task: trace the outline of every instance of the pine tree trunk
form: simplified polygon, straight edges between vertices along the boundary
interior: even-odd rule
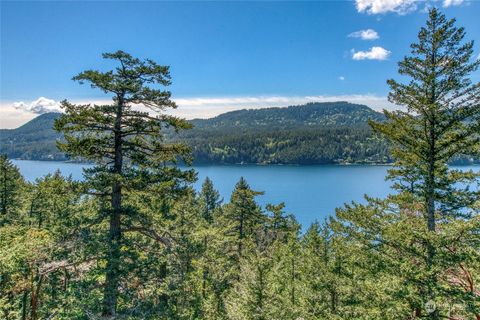
[[[26,290],[23,291],[22,302],[22,307],[21,316],[21,320],[26,320],[27,318],[27,307],[28,291]]]
[[[206,297],[206,287],[208,270],[207,267],[206,263],[203,268],[202,275],[202,297],[205,301]],[[207,250],[207,236],[204,236],[204,247],[203,249],[205,254]]]
[[[330,307],[331,313],[335,314],[336,312],[337,299],[336,296],[336,292],[333,288],[329,290],[330,292]]]
[[[259,276],[259,284],[260,290],[259,290],[257,307],[262,312],[259,318],[261,320],[265,319],[264,314],[264,310],[263,312],[264,306],[265,284],[264,273],[263,267],[260,261],[260,264],[258,268]]]
[[[30,304],[31,308],[30,313],[30,319],[33,320],[37,320],[38,318],[38,311],[40,299],[41,286],[42,286],[44,276],[39,274],[38,279],[38,280],[35,287],[35,281],[32,279],[31,288],[31,295]]]
[[[428,155],[428,175],[426,181],[426,194],[427,216],[427,227],[430,232],[435,232],[435,168],[436,146],[436,142],[437,138],[435,133],[436,123],[435,115],[429,115],[427,120],[428,132],[428,146],[429,150]],[[436,63],[436,48],[435,43],[432,43],[431,68],[432,78],[435,79],[432,83],[430,89],[431,91],[429,99],[429,103],[432,107],[437,104],[436,89],[436,71],[435,67]]]
[[[121,229],[120,222],[122,206],[122,186],[116,176],[112,188],[111,210],[109,228],[109,253],[107,257],[106,278],[105,280],[103,316],[116,318],[117,301],[119,278],[121,235]],[[115,152],[113,172],[115,175],[122,175],[123,160],[122,147],[121,124],[123,107],[123,100],[119,98],[115,123],[115,145],[114,143]]]
[[[435,119],[428,119],[426,124],[428,129],[428,146],[429,150],[428,155],[427,174],[425,178],[425,204],[427,229],[429,233],[434,233],[436,229],[435,206],[435,145],[436,139],[434,130],[435,126]],[[436,276],[432,272],[434,264],[435,247],[429,240],[426,245],[427,255],[427,269],[429,276],[427,288],[428,300],[435,301]],[[428,315],[429,319],[434,320],[438,320],[439,318],[438,311],[435,310]],[[434,85],[432,88],[432,95],[430,103],[435,104]]]
[[[436,142],[437,138],[435,133],[436,121],[435,116],[429,116],[431,117],[428,121],[429,148],[428,161],[428,170],[426,182],[426,196],[427,222],[427,228],[429,232],[434,233],[436,230],[435,205],[435,168],[436,146]],[[427,248],[428,261],[427,259],[428,268],[431,278],[430,277],[429,298],[435,302],[435,297],[436,277],[432,272],[434,262],[435,248],[433,244],[428,241]],[[436,70],[436,47],[435,43],[432,43],[431,66],[431,70],[433,81],[431,85],[431,94],[429,103],[433,106],[437,103],[436,90],[436,81],[437,77]],[[430,314],[430,319],[435,320],[439,320],[439,315],[437,310],[436,310]],[[436,27],[434,23],[433,28],[434,34]]]

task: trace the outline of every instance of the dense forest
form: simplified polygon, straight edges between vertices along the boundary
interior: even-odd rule
[[[54,120],[59,117],[60,113],[47,113],[39,116],[19,127],[15,129],[0,129],[0,154],[5,154],[10,158],[15,158],[29,160],[67,160],[64,153],[57,149],[55,141],[62,137],[53,128]]]
[[[391,161],[385,141],[374,136],[368,124],[368,120],[384,120],[383,114],[376,112],[365,106],[341,102],[335,103],[311,103],[306,105],[255,110],[241,110],[226,113],[211,119],[197,119],[190,121],[194,128],[177,135],[169,130],[165,130],[167,140],[176,140],[183,141],[191,147],[194,163],[233,164],[245,163],[254,164],[312,164],[335,163],[383,163]],[[48,113],[39,116],[18,129],[0,131],[0,153],[6,154],[11,158],[31,160],[68,160],[67,156],[56,148],[56,140],[61,139],[61,135],[53,130],[53,122],[61,115],[57,113]]]
[[[387,143],[373,133],[368,124],[369,120],[380,121],[384,119],[383,114],[376,112],[365,106],[343,102],[333,103],[312,103],[300,106],[291,106],[287,108],[274,108],[254,110],[243,110],[230,112],[208,120],[193,120],[194,129],[180,133],[176,139],[184,141],[190,146],[196,163],[230,163],[284,164],[364,163],[385,163],[390,161]]]
[[[392,162],[387,141],[374,133],[368,124],[368,120],[381,121],[385,119],[384,115],[374,111],[366,106],[344,102],[310,103],[305,105],[275,108],[244,110],[229,112],[210,119],[197,119],[189,121],[194,127],[178,134],[166,129],[165,138],[170,141],[183,141],[190,147],[195,164],[300,164],[304,165],[319,164],[383,164]],[[56,147],[56,140],[63,138],[53,128],[54,120],[60,117],[60,113],[47,113],[37,117],[19,128],[10,130],[0,130],[0,154],[6,154],[9,158],[31,160],[54,160],[61,161],[70,160],[68,156]],[[476,157],[461,155],[451,161],[455,164],[470,164],[480,162]]]
[[[433,7],[408,56],[399,63],[399,73],[408,78],[405,83],[389,80],[391,102],[408,107],[402,111],[385,112],[383,121],[370,121],[371,129],[389,143],[394,164],[388,174],[396,189],[385,199],[366,198],[366,204],[352,203],[338,209],[328,220],[314,223],[303,232],[293,215],[287,214],[281,201],[260,208],[255,199],[262,191],[252,190],[245,179],[238,180],[229,199],[221,200],[213,182],[207,178],[199,192],[193,191],[196,171],[178,167],[179,161],[189,162],[191,150],[180,138],[164,140],[163,127],[186,134],[192,125],[183,119],[163,114],[163,110],[176,107],[167,88],[171,81],[168,67],[149,60],[139,60],[122,51],[102,55],[119,66],[111,71],[86,70],[73,79],[112,94],[112,105],[77,105],[63,100],[64,113],[55,120],[54,127],[63,137],[58,146],[62,153],[92,161],[97,165],[86,170],[82,183],[55,172],[31,183],[24,180],[18,170],[5,155],[0,158],[0,318],[5,319],[227,319],[249,320],[286,319],[431,319],[480,319],[480,173],[452,169],[446,164],[459,155],[479,156],[480,148],[480,84],[470,81],[471,73],[479,70],[480,60],[473,60],[473,42],[464,40],[465,32]],[[139,102],[158,112],[155,116],[131,108]]]

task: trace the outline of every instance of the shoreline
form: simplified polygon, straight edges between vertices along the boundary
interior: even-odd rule
[[[193,163],[190,165],[183,164],[176,164],[181,167],[192,167],[196,166],[199,167],[222,166],[228,166],[249,167],[247,166],[256,167],[304,167],[327,166],[343,166],[347,167],[360,166],[381,166],[392,167],[394,162],[382,163],[370,163],[366,162],[364,163],[361,162],[357,163],[323,163],[301,164],[292,164],[270,163]],[[18,161],[46,162],[44,163],[52,162],[56,162],[68,164],[91,165],[96,164],[92,162],[87,162],[68,160],[33,160],[29,159],[9,158],[9,160]],[[451,166],[459,167],[474,166],[480,166],[480,163],[469,163],[467,164],[452,164]]]

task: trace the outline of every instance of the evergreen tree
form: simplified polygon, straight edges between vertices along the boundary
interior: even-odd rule
[[[391,177],[408,183],[397,185],[399,189],[414,193],[424,204],[428,229],[434,232],[438,215],[458,214],[458,209],[467,206],[475,201],[476,193],[457,187],[456,182],[472,182],[476,177],[470,173],[449,169],[446,164],[456,156],[463,154],[478,155],[480,139],[480,83],[472,84],[469,75],[480,67],[480,60],[472,61],[473,49],[473,41],[464,42],[465,30],[455,26],[455,19],[449,20],[435,8],[429,10],[429,18],[425,27],[422,27],[418,35],[418,42],[411,45],[411,55],[399,63],[399,73],[410,77],[411,81],[407,84],[402,84],[392,80],[387,81],[391,88],[389,99],[392,103],[406,107],[406,111],[384,111],[387,121],[382,123],[371,122],[372,127],[392,142],[392,153],[396,161],[396,168],[390,171]]]
[[[279,318],[279,314],[271,315],[272,305],[272,298],[274,297],[271,286],[272,258],[265,252],[257,251],[246,258],[241,263],[241,271],[239,281],[235,284],[226,300],[228,319],[237,320],[266,320],[274,318]]]
[[[454,158],[463,154],[478,154],[480,142],[480,83],[472,83],[468,76],[479,68],[480,60],[472,60],[473,50],[473,41],[464,42],[465,32],[463,28],[455,27],[455,19],[449,20],[435,8],[429,10],[429,17],[425,27],[422,27],[418,35],[418,42],[411,45],[411,55],[399,63],[399,73],[412,79],[406,85],[393,80],[387,81],[391,87],[389,100],[398,105],[406,107],[405,111],[384,111],[388,121],[381,123],[371,123],[374,129],[385,136],[392,144],[392,155],[396,160],[394,169],[390,170],[389,176],[398,182],[394,185],[401,193],[398,199],[394,199],[389,205],[397,205],[400,210],[397,217],[385,214],[384,218],[397,227],[412,227],[411,233],[402,237],[386,240],[386,233],[378,234],[386,243],[397,244],[397,249],[408,250],[416,252],[406,264],[413,263],[425,253],[425,265],[406,275],[415,281],[422,305],[429,301],[438,302],[441,296],[445,297],[446,293],[439,279],[450,268],[458,268],[458,257],[446,256],[445,247],[441,245],[443,233],[458,218],[470,219],[473,215],[472,206],[478,199],[479,191],[473,191],[468,187],[478,178],[478,174],[451,169],[446,165]],[[439,319],[441,311],[437,308],[427,315],[432,319]],[[420,215],[424,220],[424,229],[409,222],[419,220]],[[409,202],[419,203],[420,207],[411,206]],[[410,244],[403,241],[411,237]],[[424,267],[423,272],[416,273]],[[361,222],[358,216],[356,221]]]
[[[174,241],[169,249],[166,253],[167,262],[166,267],[166,286],[163,293],[166,301],[165,315],[167,319],[196,319],[203,317],[202,302],[202,288],[199,284],[197,271],[198,261],[203,253],[202,248],[203,243],[201,237],[198,237],[199,230],[202,230],[201,211],[201,207],[198,203],[193,190],[189,190],[187,194],[178,201],[177,201],[172,209],[174,216],[169,229],[172,234]]]
[[[8,219],[14,219],[13,213],[17,210],[20,203],[20,193],[21,189],[24,184],[23,179],[20,174],[18,168],[4,155],[0,155],[0,227]]]
[[[48,278],[52,274],[44,267],[52,260],[51,248],[54,244],[48,231],[40,229],[31,229],[17,225],[8,225],[10,226],[0,227],[0,265],[0,317],[3,319],[26,319],[35,320],[43,318],[41,314],[48,316],[48,313],[41,311],[47,284]]]
[[[213,216],[215,212],[220,206],[221,202],[223,201],[220,197],[219,193],[214,187],[213,183],[210,178],[206,177],[205,181],[203,182],[199,196],[203,210],[202,214],[204,219],[208,222],[213,222]]]
[[[212,181],[207,177],[203,183],[198,198],[198,204],[201,214],[197,222],[198,224],[197,229],[199,230],[197,235],[201,240],[202,244],[200,253],[201,257],[197,260],[197,265],[200,272],[201,284],[201,295],[203,304],[206,305],[209,298],[216,299],[214,293],[212,296],[212,287],[219,287],[213,282],[214,271],[219,269],[214,265],[219,262],[220,257],[216,255],[215,247],[218,243],[216,238],[218,237],[217,231],[217,224],[219,216],[221,213],[221,201],[219,193],[215,188]],[[216,308],[210,308],[210,310],[216,310]]]
[[[77,222],[75,212],[78,207],[80,195],[80,184],[76,182],[70,177],[64,178],[58,170],[52,174],[49,174],[37,180],[30,190],[30,197],[28,197],[28,220],[30,224],[39,228],[45,228],[52,230],[59,228],[55,231],[60,234],[66,230],[74,228]]]
[[[173,179],[182,178],[181,173],[171,169],[164,171],[164,163],[175,162],[178,156],[186,158],[188,150],[182,143],[168,144],[163,142],[163,129],[170,127],[177,130],[191,127],[185,120],[159,113],[168,108],[176,108],[175,103],[170,98],[170,92],[159,88],[171,85],[169,67],[160,65],[149,59],[142,61],[122,51],[102,54],[104,58],[115,61],[119,66],[114,70],[103,72],[92,70],[83,71],[72,79],[82,83],[89,83],[92,87],[113,95],[113,103],[109,105],[75,105],[65,100],[61,103],[65,113],[55,123],[55,129],[64,133],[65,142],[58,142],[58,147],[69,155],[95,161],[98,165],[93,169],[88,171],[86,177],[96,195],[109,198],[109,203],[102,214],[109,219],[108,251],[106,255],[106,262],[103,309],[103,316],[116,316],[119,285],[121,277],[122,252],[122,234],[126,232],[141,232],[151,235],[140,218],[135,221],[135,208],[127,208],[124,204],[126,191],[140,190],[147,185],[164,182],[165,176],[171,175]],[[137,110],[133,105],[142,105],[148,108],[150,112]]]
[[[266,210],[272,213],[268,220],[267,226],[269,235],[272,239],[270,239],[274,242],[278,240],[286,242],[290,236],[295,236],[298,231],[300,227],[293,215],[285,215],[285,204],[283,202],[277,205],[267,204],[266,206]]]
[[[244,178],[242,176],[234,188],[231,196],[230,203],[226,206],[224,216],[224,222],[226,225],[226,230],[227,236],[233,239],[234,246],[233,251],[233,259],[238,263],[243,256],[246,245],[250,243],[254,239],[256,234],[261,228],[261,226],[264,221],[264,217],[262,214],[261,209],[255,201],[256,196],[263,194],[264,193],[252,190]]]
[[[333,251],[330,244],[331,238],[330,231],[327,226],[321,226],[318,222],[314,222],[309,228],[302,239],[302,253],[303,259],[301,267],[303,276],[303,292],[302,303],[305,314],[309,317],[324,317],[335,313],[338,308],[338,290],[337,279],[332,276],[331,265],[334,260]]]
[[[0,309],[3,314],[1,319],[47,319],[57,316],[61,318],[71,318],[86,310],[81,310],[82,303],[90,298],[82,288],[89,282],[87,276],[91,262],[85,256],[82,235],[75,232],[84,217],[90,213],[92,203],[81,195],[78,183],[69,178],[64,178],[57,172],[36,180],[35,183],[26,185],[22,190],[25,204],[17,208],[15,219],[10,219],[6,225],[0,228]]]
[[[301,307],[302,286],[301,263],[301,248],[297,233],[293,232],[287,236],[283,242],[276,242],[272,247],[267,249],[271,252],[272,267],[269,285],[272,297],[269,309],[270,317],[280,319],[299,319],[303,313]]]

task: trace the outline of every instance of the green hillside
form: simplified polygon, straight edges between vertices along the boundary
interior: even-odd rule
[[[54,120],[59,117],[60,113],[45,113],[37,117],[23,125],[15,129],[4,129],[0,130],[0,154],[6,154],[10,158],[17,158],[31,160],[66,160],[65,155],[56,148],[55,140],[62,136],[52,129]]]
[[[326,103],[310,103],[303,105],[295,106],[291,106],[284,108],[269,108],[261,109],[241,110],[225,113],[213,118],[204,120],[192,120],[197,128],[218,129],[253,129],[258,130],[264,128],[269,130],[274,129],[298,129],[326,127],[353,126],[362,126],[366,124],[368,119],[379,120],[385,119],[382,113],[376,112],[364,105],[353,104],[346,102],[330,102]]]
[[[359,163],[383,163],[389,161],[386,143],[374,137],[367,123],[368,119],[383,120],[383,115],[363,105],[352,104],[345,102],[335,102],[333,103],[311,103],[304,105],[281,108],[273,108],[249,110],[241,110],[225,113],[210,119],[196,119],[191,121],[195,127],[178,135],[167,133],[167,139],[185,141],[191,146],[196,163],[217,163],[230,164],[234,163],[281,164]],[[11,130],[2,130],[0,140],[0,153],[5,153],[11,158],[39,160],[66,160],[65,156],[56,149],[55,140],[61,137],[51,129],[59,113],[48,113],[39,116],[21,127]]]
[[[342,102],[312,103],[284,108],[273,108],[235,111],[222,114],[214,118],[203,120],[193,120],[194,129],[182,133],[178,139],[186,140],[192,148],[196,163],[214,163],[303,164],[354,163],[384,163],[389,161],[387,146],[383,141],[374,137],[368,124],[369,119],[380,121],[384,119],[383,114],[374,111],[367,106]]]

